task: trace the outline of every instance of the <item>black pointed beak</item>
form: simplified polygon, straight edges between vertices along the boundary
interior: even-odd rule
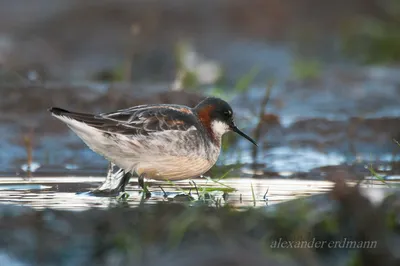
[[[258,146],[256,142],[250,137],[239,129],[238,129],[234,123],[233,122],[230,126],[230,129],[246,139],[251,142],[256,146]]]

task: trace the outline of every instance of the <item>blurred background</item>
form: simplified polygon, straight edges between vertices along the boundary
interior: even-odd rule
[[[359,174],[365,174],[365,163],[373,164],[383,171],[394,173],[399,171],[399,147],[393,139],[400,139],[400,2],[395,0],[355,0],[351,1],[293,0],[254,0],[250,1],[228,0],[138,0],[90,1],[68,0],[2,0],[0,4],[0,126],[0,170],[3,175],[90,174],[105,174],[108,162],[90,150],[66,126],[50,116],[46,109],[53,106],[84,112],[105,112],[145,103],[173,103],[194,106],[207,95],[218,96],[232,103],[240,127],[258,140],[260,147],[256,151],[248,143],[230,135],[225,138],[223,145],[224,151],[218,163],[220,167],[238,165],[241,175],[266,177],[270,174],[322,180],[327,170],[346,167]]]

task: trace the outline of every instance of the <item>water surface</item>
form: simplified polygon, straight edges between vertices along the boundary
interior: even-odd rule
[[[204,179],[194,179],[196,187],[192,181],[181,181],[172,183],[155,181],[148,182],[152,196],[148,199],[143,199],[143,195],[134,179],[127,187],[128,198],[124,201],[118,197],[103,197],[90,195],[84,192],[95,188],[104,181],[104,177],[59,177],[36,177],[27,179],[18,177],[4,177],[0,179],[0,203],[29,206],[38,209],[49,208],[75,210],[83,210],[91,208],[106,208],[123,204],[134,207],[140,204],[153,204],[160,201],[175,202],[185,202],[189,204],[200,204],[204,202],[198,200],[200,196],[207,199],[205,203],[214,206],[221,206],[227,204],[240,208],[254,206],[269,206],[296,198],[325,193],[332,189],[333,183],[326,181],[279,179],[232,178],[221,180],[217,183]],[[369,180],[364,186],[377,188],[388,186],[380,181]],[[226,194],[222,191],[228,187],[237,190]],[[191,203],[184,194],[189,194],[194,198]],[[204,195],[204,191],[208,191],[209,196]]]

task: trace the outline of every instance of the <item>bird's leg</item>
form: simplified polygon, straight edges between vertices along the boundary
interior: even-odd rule
[[[115,175],[114,173],[114,169],[116,165],[109,161],[108,168],[106,179],[103,183],[99,188],[96,189],[101,190],[105,190],[110,189],[111,186],[112,188],[112,182],[118,174],[118,171]]]
[[[138,178],[138,183],[141,188],[144,189],[144,182],[145,174],[143,173],[144,174],[140,174]]]
[[[108,170],[107,174],[106,181],[112,177],[115,165],[116,164],[114,164],[111,162],[109,162],[108,166]]]
[[[139,186],[143,189],[143,193],[145,193],[145,195],[146,199],[151,197],[151,193],[149,191],[146,184],[144,182],[144,178],[147,176],[145,175],[147,174],[143,173],[141,174],[140,174],[138,178],[138,182]]]
[[[119,192],[124,192],[125,188],[128,183],[131,176],[131,173],[127,172],[126,173],[124,169],[118,169],[118,171],[114,172],[115,165],[113,163],[109,163],[109,168],[107,174],[106,180],[105,181],[101,186],[96,189],[91,191],[91,194],[98,196],[115,196],[119,194]]]
[[[120,192],[125,192],[125,188],[127,184],[128,184],[130,179],[132,176],[131,172],[125,172],[117,188],[116,189]]]

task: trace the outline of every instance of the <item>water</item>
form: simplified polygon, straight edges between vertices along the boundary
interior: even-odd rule
[[[127,192],[129,196],[126,200],[122,200],[118,197],[106,197],[94,196],[85,192],[97,187],[104,181],[104,177],[63,177],[36,177],[27,179],[18,177],[2,177],[0,184],[0,203],[29,206],[38,209],[51,208],[69,210],[85,210],[91,208],[105,208],[116,206],[122,202],[126,205],[134,207],[142,203],[151,204],[162,201],[171,202],[185,202],[189,204],[199,204],[198,195],[204,195],[202,191],[209,191],[210,196],[206,203],[213,206],[228,204],[240,208],[254,206],[269,206],[293,199],[327,192],[332,188],[333,183],[326,181],[274,179],[228,178],[220,181],[223,185],[204,179],[194,179],[197,189],[191,181],[182,181],[171,183],[156,181],[148,182],[152,196],[148,199],[144,199],[141,190],[134,179],[127,187]],[[389,186],[379,181],[370,180],[364,184],[364,187],[372,187],[376,188]],[[227,187],[237,190],[226,195],[221,191],[210,191],[214,189],[228,188]],[[190,202],[183,194],[191,193],[195,201]],[[388,182],[398,183],[400,179],[396,179]],[[254,193],[253,198],[252,186]]]
[[[196,201],[203,190],[211,190],[211,188],[223,188],[227,186],[237,190],[231,193],[223,200],[224,196],[222,191],[214,191],[210,192],[209,204],[216,204],[219,199],[224,204],[230,204],[237,207],[269,205],[303,196],[326,192],[332,187],[332,183],[325,181],[310,181],[274,179],[264,180],[243,178],[241,179],[229,179],[221,181],[225,186],[203,179],[194,179],[198,192],[193,184],[188,181],[175,182],[174,185],[166,182],[149,182],[152,198],[145,200],[146,205],[161,201],[187,201],[181,194],[190,192]],[[37,177],[28,179],[15,177],[3,177],[0,184],[0,203],[9,203],[34,207],[39,209],[46,208],[81,210],[92,208],[106,208],[118,204],[118,197],[103,197],[93,196],[87,193],[77,193],[95,188],[105,179],[101,177]],[[142,194],[135,181],[126,187],[129,197],[125,202],[130,206],[138,206],[142,200]],[[254,192],[254,200],[251,189],[252,185]]]

